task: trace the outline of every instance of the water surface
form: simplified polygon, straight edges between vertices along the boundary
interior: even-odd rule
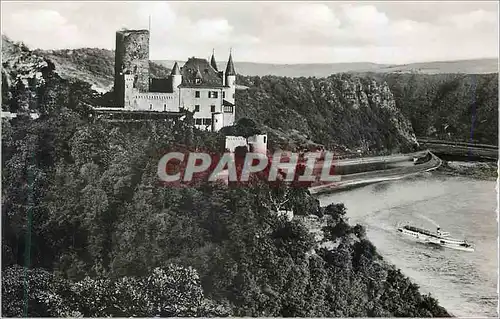
[[[420,286],[421,292],[430,293],[439,300],[440,304],[455,316],[497,317],[498,248],[497,205],[496,182],[427,173],[423,176],[407,179],[374,184],[353,190],[320,196],[320,201],[323,206],[333,202],[343,202],[347,208],[347,215],[351,224],[359,223],[367,227],[367,237],[372,241],[384,258],[399,268],[416,283]],[[466,252],[440,248],[433,248],[403,237],[395,230],[399,223],[410,223],[416,226],[435,231],[437,224],[444,231],[450,232],[453,238],[464,238],[476,245],[476,252]]]

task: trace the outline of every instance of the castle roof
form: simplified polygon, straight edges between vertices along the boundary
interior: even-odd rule
[[[213,52],[211,57],[211,61],[210,63],[212,67],[213,67],[215,71],[218,71],[217,66],[217,64],[215,58],[215,53]]]
[[[223,85],[222,79],[217,72],[210,64],[207,59],[196,58],[192,57],[185,63],[181,70],[182,78],[182,82],[181,86],[186,87],[222,87]],[[196,84],[196,77],[201,78],[201,83]]]
[[[179,75],[181,74],[180,69],[177,62],[176,61],[171,72],[171,75]]]
[[[197,67],[195,77],[197,79],[202,79],[202,77],[199,67]]]
[[[234,104],[230,102],[225,99],[223,99],[223,106],[235,106]]]
[[[230,52],[229,58],[226,69],[226,75],[236,75],[234,68],[234,66],[232,58],[232,54]]]
[[[172,77],[167,77],[169,78],[160,78],[162,79],[156,78],[151,78],[149,92],[166,93],[173,93],[172,86]]]

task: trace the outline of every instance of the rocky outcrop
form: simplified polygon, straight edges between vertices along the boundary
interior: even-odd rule
[[[237,117],[248,117],[254,119],[259,123],[289,133],[298,131],[315,143],[322,144],[329,149],[347,147],[348,151],[368,154],[372,152],[387,151],[408,151],[418,145],[411,125],[397,108],[391,91],[386,83],[366,78],[361,78],[346,74],[340,74],[321,79],[311,78],[288,78],[271,76],[259,77],[241,77],[237,80],[239,84],[249,86],[248,90],[237,92],[238,109]]]
[[[378,82],[387,82],[396,102],[396,107],[410,120],[416,135],[420,137],[427,137],[445,140],[453,140],[468,141],[472,138],[476,143],[493,144],[498,145],[498,73],[493,74],[439,74],[435,75],[415,74],[367,74],[363,76],[376,78]]]
[[[45,58],[35,54],[31,51],[22,43],[15,43],[2,34],[2,110],[6,111],[10,111],[10,101],[17,100],[16,104],[19,109],[12,111],[19,112],[27,112],[34,107],[30,104],[37,99],[36,93],[38,89],[46,84],[46,75],[54,69],[54,65]]]

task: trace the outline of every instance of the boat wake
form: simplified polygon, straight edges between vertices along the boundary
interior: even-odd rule
[[[426,220],[432,224],[436,227],[438,228],[440,227],[438,223],[431,219],[426,216],[420,214],[416,215],[421,218]]]

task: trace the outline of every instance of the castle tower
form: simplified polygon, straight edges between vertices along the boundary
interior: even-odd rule
[[[124,75],[128,73],[132,75],[134,79],[133,84],[133,89],[143,93],[149,91],[149,30],[121,30],[116,32],[115,70],[114,89],[117,102],[119,106],[124,106],[125,102],[125,79]]]
[[[175,93],[179,85],[181,85],[182,81],[182,76],[177,62],[176,61],[171,72],[172,82],[172,92],[174,92]]]
[[[235,104],[236,78],[236,74],[232,58],[232,53],[230,53],[226,69],[223,75],[224,97],[223,102],[224,126],[229,126],[234,125],[236,108]]]
[[[225,86],[228,87],[227,93],[226,96],[226,100],[234,104],[235,96],[235,87],[236,75],[232,58],[232,54],[230,53],[225,73]]]

